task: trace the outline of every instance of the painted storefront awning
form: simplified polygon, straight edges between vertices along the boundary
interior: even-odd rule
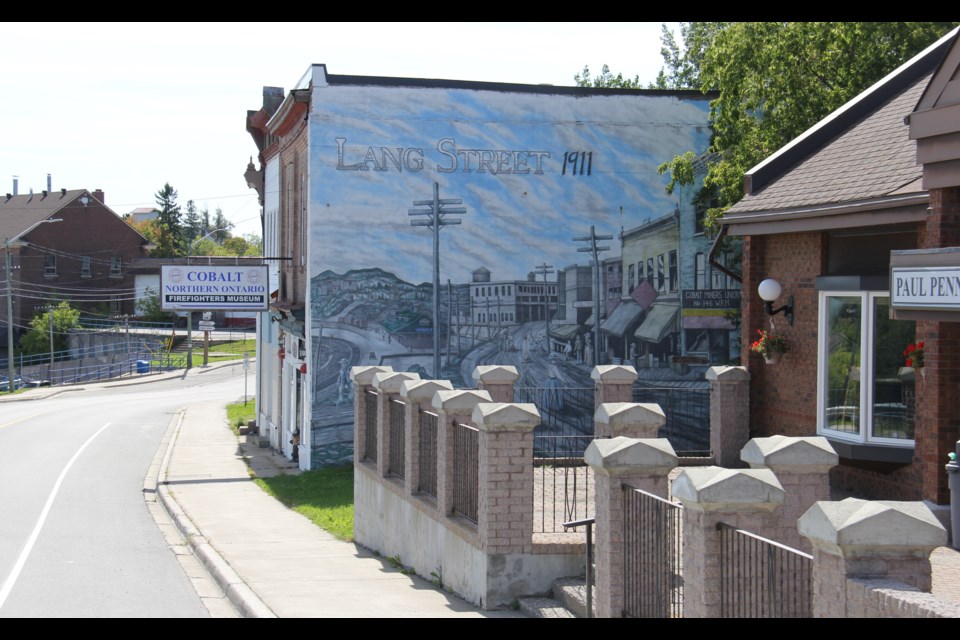
[[[551,325],[549,332],[550,336],[555,339],[564,341],[573,339],[580,327],[576,324],[565,324],[563,325]]]
[[[731,330],[736,329],[727,317],[719,315],[684,315],[682,319],[683,329],[712,329]]]
[[[657,344],[661,342],[667,335],[675,331],[675,322],[679,309],[679,305],[675,303],[654,303],[648,311],[647,316],[633,335],[637,338]]]
[[[632,326],[643,312],[643,307],[636,302],[624,300],[620,302],[607,319],[601,323],[600,330],[618,337],[623,337],[628,329]]]

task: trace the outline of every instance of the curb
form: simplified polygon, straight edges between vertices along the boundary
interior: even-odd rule
[[[101,388],[114,388],[146,384],[175,378],[184,379],[191,375],[199,375],[222,368],[242,364],[242,360],[232,360],[226,362],[218,363],[204,367],[199,366],[188,369],[177,370],[168,372],[145,374],[140,377],[133,379],[99,382],[85,383],[78,386],[64,385],[46,388],[42,391],[36,393],[11,395],[6,393],[0,393],[0,403],[9,402],[32,401],[45,399],[69,392],[83,391],[95,386]],[[255,363],[256,359],[251,357],[250,362]]]
[[[184,538],[195,555],[240,614],[246,618],[276,618],[276,616],[230,566],[202,534],[178,504],[167,486],[167,470],[172,452],[183,421],[185,410],[180,409],[168,428],[168,432],[172,431],[158,474],[156,491],[160,503]]]

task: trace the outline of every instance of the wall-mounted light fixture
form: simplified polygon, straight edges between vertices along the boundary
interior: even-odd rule
[[[787,304],[774,309],[772,304],[780,297],[782,289],[780,283],[774,279],[769,278],[762,281],[758,287],[758,293],[765,302],[765,311],[771,316],[783,312],[789,324],[793,325],[794,298],[790,295],[787,299]]]

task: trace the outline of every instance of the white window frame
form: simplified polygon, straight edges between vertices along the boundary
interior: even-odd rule
[[[81,256],[81,278],[92,278],[92,261],[90,256]]]
[[[834,440],[862,444],[882,445],[903,448],[914,448],[916,440],[878,437],[872,435],[873,430],[874,362],[873,346],[875,338],[875,328],[873,318],[874,302],[876,298],[889,298],[889,291],[841,290],[825,290],[818,292],[818,327],[817,404],[817,434]],[[861,377],[859,405],[860,424],[858,433],[852,433],[826,428],[826,410],[829,367],[826,338],[828,334],[827,319],[828,297],[860,298],[861,309],[860,346],[860,365]],[[868,385],[862,381],[872,381]]]

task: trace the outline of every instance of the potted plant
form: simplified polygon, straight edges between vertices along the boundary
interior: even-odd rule
[[[908,345],[903,353],[905,360],[905,365],[915,370],[920,372],[922,377],[925,377],[924,369],[925,357],[925,341],[919,341],[919,342]]]
[[[764,358],[765,362],[769,364],[776,364],[785,352],[789,351],[789,345],[785,337],[779,334],[772,332],[768,332],[762,329],[758,329],[758,339],[753,342],[751,346],[751,351],[761,354]]]

